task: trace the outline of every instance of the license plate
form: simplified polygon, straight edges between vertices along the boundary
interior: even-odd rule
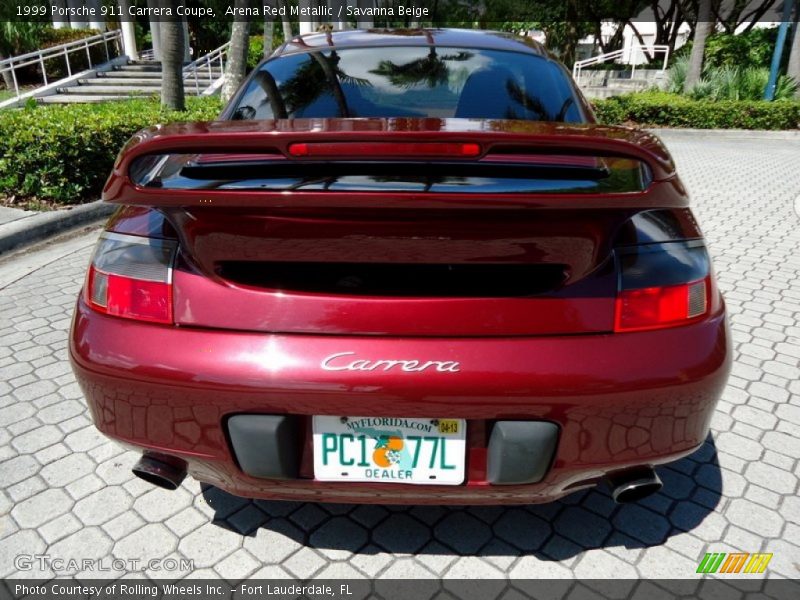
[[[458,485],[464,481],[466,424],[464,419],[450,419],[313,416],[314,473],[317,480],[442,485]]]

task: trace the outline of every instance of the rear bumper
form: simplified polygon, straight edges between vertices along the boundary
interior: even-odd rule
[[[99,430],[128,445],[182,457],[195,478],[242,496],[316,501],[457,504],[545,502],[597,482],[605,474],[625,467],[666,463],[692,452],[705,440],[714,407],[727,378],[732,358],[724,313],[685,327],[650,332],[526,338],[402,338],[265,334],[169,327],[123,320],[95,313],[78,300],[69,346],[73,367]],[[318,414],[468,419],[467,482],[460,486],[416,486],[404,484],[325,483],[314,481],[309,416]],[[299,415],[299,478],[281,480],[250,477],[239,468],[227,437],[226,420],[235,414]],[[549,421],[558,425],[561,433],[551,468],[540,483],[498,486],[487,483],[487,442],[495,420]],[[354,359],[458,363],[457,370],[403,371],[400,366],[369,371],[336,371],[320,368],[325,357],[348,351]]]

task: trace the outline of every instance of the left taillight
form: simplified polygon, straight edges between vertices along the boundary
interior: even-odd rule
[[[160,323],[173,323],[172,271],[177,249],[176,241],[105,232],[100,237],[91,262],[84,291],[84,299],[92,309],[113,316]]]

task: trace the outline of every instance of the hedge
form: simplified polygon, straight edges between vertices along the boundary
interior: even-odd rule
[[[709,129],[738,129],[788,130],[800,128],[800,101],[723,101],[693,100],[683,96],[661,92],[642,92],[593,101],[598,119],[603,123],[611,125],[633,123],[645,126],[675,127]]]
[[[98,104],[33,106],[21,109],[0,111],[0,194],[22,198],[52,201],[62,204],[75,204],[98,198],[119,150],[128,138],[138,130],[157,123],[214,119],[222,108],[218,97],[194,98],[189,97],[186,112],[166,112],[161,110],[158,99],[136,99]]]

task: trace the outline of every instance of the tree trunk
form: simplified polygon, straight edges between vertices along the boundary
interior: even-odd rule
[[[272,18],[264,19],[263,48],[263,57],[266,58],[271,55],[274,41],[274,21]]]
[[[85,10],[85,3],[81,0],[67,0],[68,7],[74,11],[75,15],[70,17],[70,25],[72,29],[83,29],[88,28],[89,24],[88,21],[83,20],[85,17],[81,15],[81,11]]]
[[[265,58],[269,57],[272,52],[274,41],[274,29],[275,21],[274,17],[265,14],[263,25],[263,50],[262,57]],[[273,0],[265,0],[264,5],[273,8],[278,4]]]
[[[160,38],[162,72],[161,103],[163,108],[181,111],[185,110],[185,101],[182,69],[184,56],[184,28],[180,18],[173,18],[160,23]],[[173,12],[177,4],[177,0],[173,0]]]
[[[327,5],[333,16],[330,21],[330,25],[332,26],[332,30],[337,31],[344,30],[346,25],[345,21],[346,17],[346,11],[343,9],[346,4],[345,0],[328,0]],[[342,9],[340,14],[340,8]]]
[[[628,20],[628,25],[631,29],[637,39],[639,46],[644,47],[648,46],[644,38],[632,21]],[[643,56],[648,62],[653,60],[653,56],[648,52],[646,50],[642,49]],[[629,53],[629,60],[632,61],[637,59],[637,55],[633,53],[633,48]]]
[[[52,13],[52,21],[54,29],[59,29],[69,27],[69,19],[64,14],[63,9],[65,9],[67,5],[65,0],[51,0],[50,3],[54,9],[60,9],[60,11]]]
[[[793,39],[791,47],[789,60],[787,68],[787,75],[792,78],[797,86],[795,97],[800,99],[800,2],[798,2],[795,7],[793,27]]]
[[[360,29],[369,29],[374,27],[374,22],[373,17],[369,16],[363,16],[363,13],[357,17],[357,27]],[[374,6],[373,0],[358,0],[357,5],[361,9],[368,8]],[[435,11],[435,5],[434,7],[434,13]]]
[[[232,97],[244,79],[246,71],[249,34],[249,18],[242,17],[242,20],[235,20],[232,25],[228,61],[226,65],[225,78],[221,92],[222,99],[226,102]],[[236,8],[245,8],[248,4],[247,0],[236,0],[235,4]]]
[[[183,59],[184,63],[188,63],[192,62],[192,54],[190,49],[189,40],[189,30],[187,17],[183,16],[181,20],[184,34],[183,41]]]
[[[299,16],[299,32],[301,35],[313,32],[314,28],[311,16]],[[311,0],[298,0],[298,5],[301,11],[305,12],[307,14],[311,7]]]
[[[577,45],[579,40],[579,36],[576,23],[577,7],[576,0],[567,0],[566,7],[566,29],[564,39],[563,51],[561,57],[561,62],[566,65],[568,69],[572,69],[576,57]]]
[[[288,12],[287,4],[286,0],[280,0],[280,5],[287,10],[287,14],[281,17],[282,29],[283,30],[284,42],[290,41],[293,37],[293,33],[291,21]]]
[[[101,15],[100,0],[89,0],[85,3],[88,8],[93,9],[93,15],[95,16],[90,17],[89,24],[90,28],[104,33],[107,29],[105,21],[105,16]]]
[[[5,87],[9,90],[14,90],[14,83],[12,75],[10,70],[6,70],[2,72],[2,76]],[[4,59],[8,58],[3,51],[0,51],[0,60],[4,60]]]
[[[684,93],[688,93],[701,79],[706,40],[712,31],[714,24],[711,12],[711,0],[699,0],[698,9],[698,13],[689,65],[684,84]]]

